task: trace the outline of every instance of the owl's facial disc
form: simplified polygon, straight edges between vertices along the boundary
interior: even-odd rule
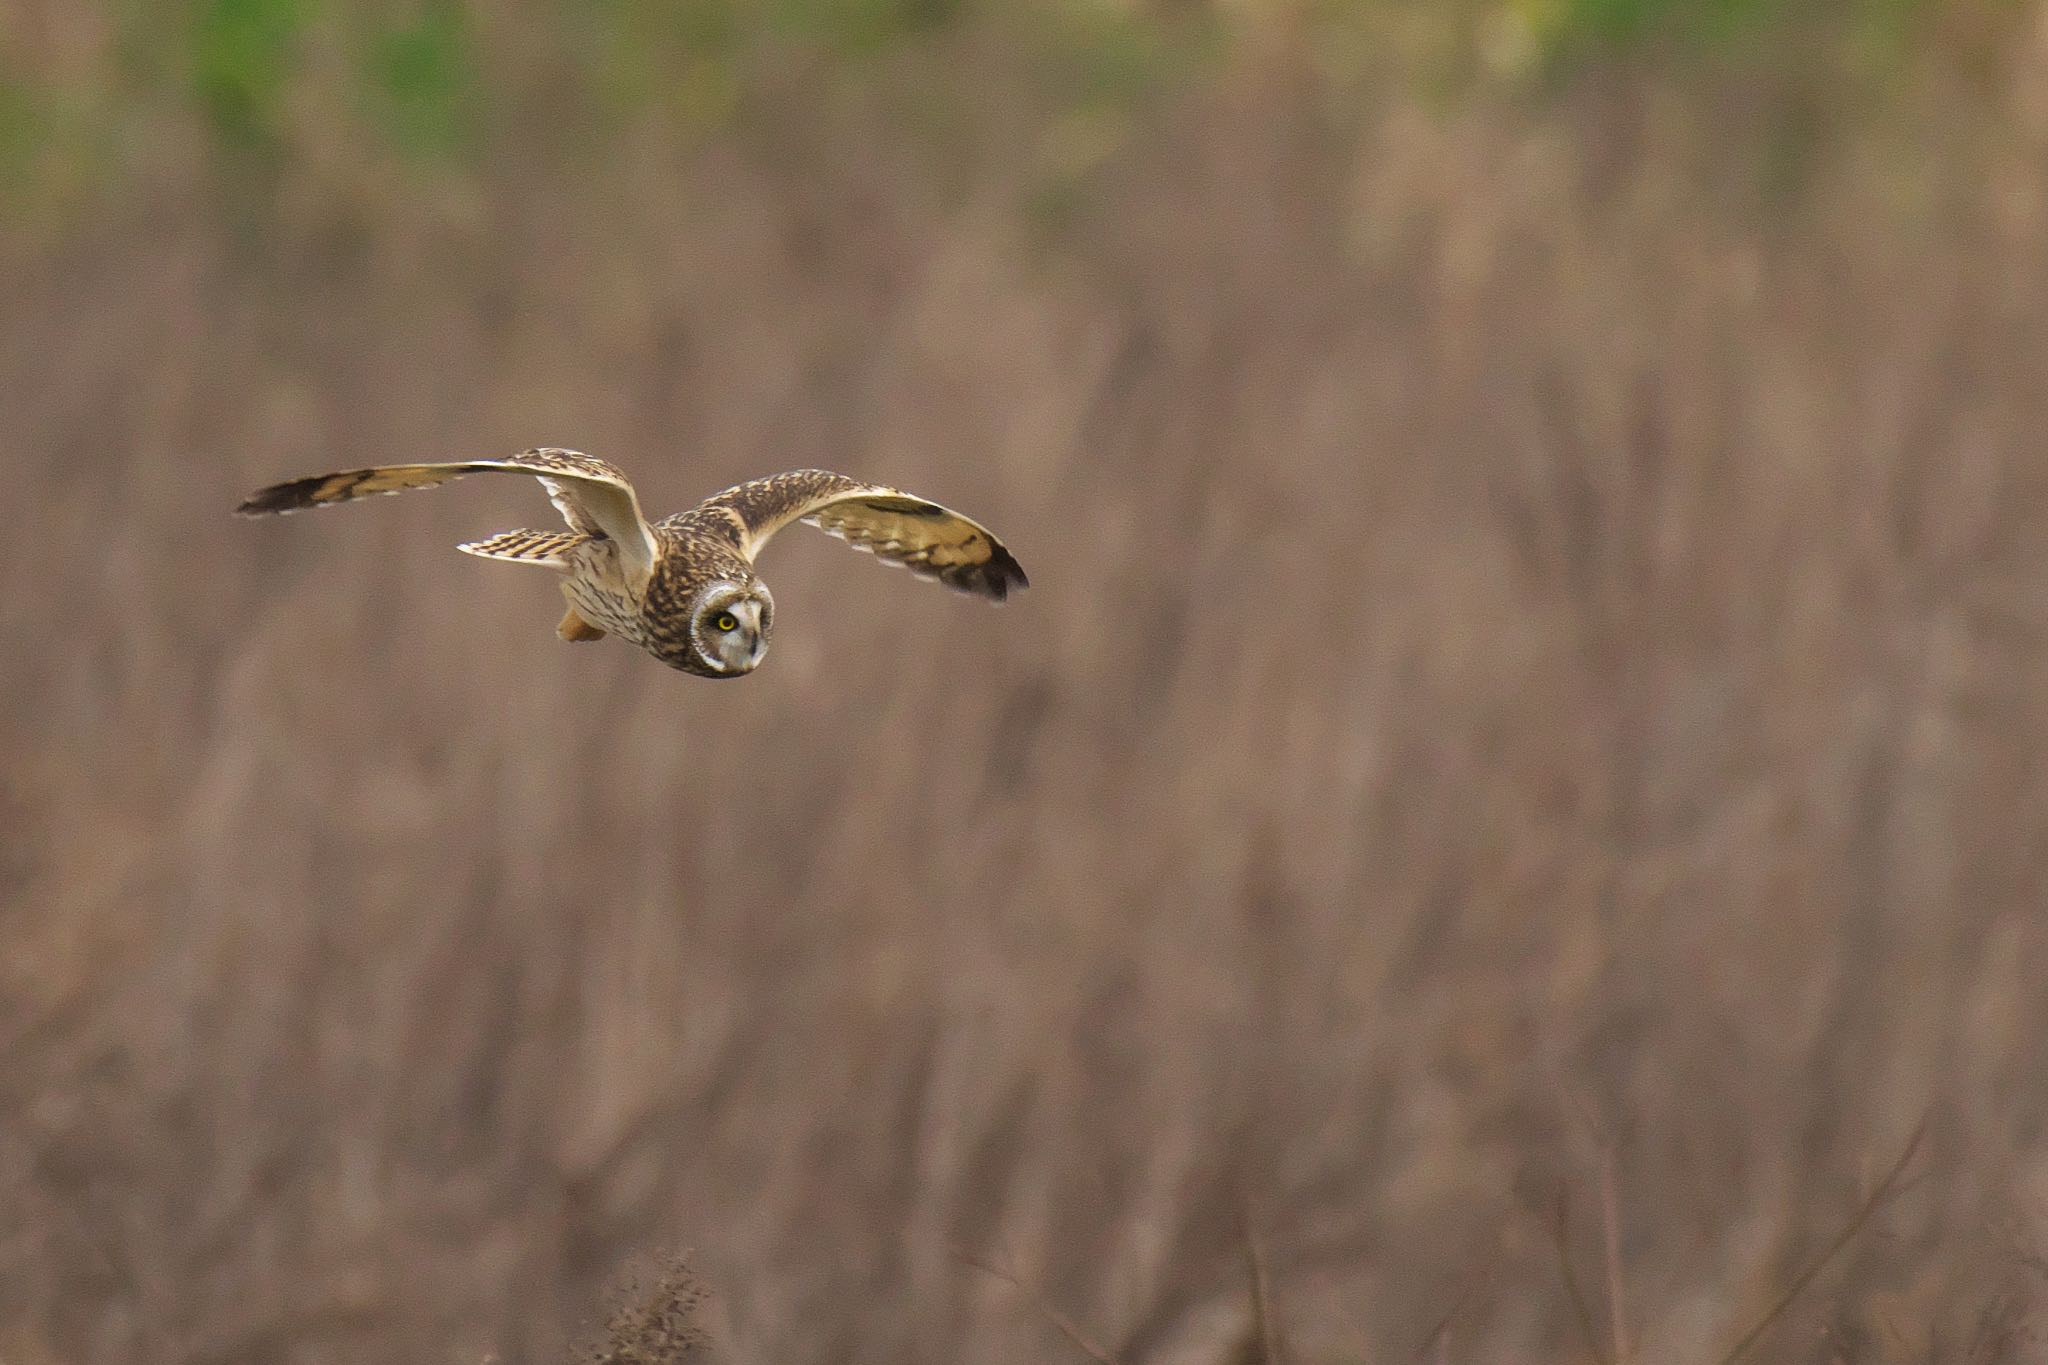
[[[692,643],[699,657],[711,673],[721,676],[738,676],[753,671],[765,653],[774,605],[765,587],[757,583],[743,585],[726,579],[711,584],[702,594],[691,622]]]

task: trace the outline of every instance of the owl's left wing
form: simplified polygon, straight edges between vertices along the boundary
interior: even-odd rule
[[[534,448],[511,456],[455,462],[370,466],[292,480],[257,490],[235,509],[244,516],[290,513],[376,495],[435,487],[472,473],[495,472],[525,475],[537,479],[572,530],[595,539],[615,540],[637,591],[651,571],[658,550],[631,484],[614,465],[581,452],[558,448]]]
[[[1021,564],[987,528],[947,508],[889,487],[869,484],[824,470],[801,470],[744,483],[706,500],[700,511],[724,518],[731,526],[742,554],[752,563],[763,545],[780,529],[795,521],[807,522],[887,561],[961,591],[1000,601],[1029,584]]]

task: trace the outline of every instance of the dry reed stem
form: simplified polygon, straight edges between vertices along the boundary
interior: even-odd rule
[[[1898,1181],[1918,1151],[1925,1136],[1927,1120],[1923,1117],[1900,1155],[1863,1203],[1821,1255],[1796,1277],[1785,1293],[1719,1361],[1717,1365],[1734,1365],[1791,1306],[1842,1250],[1853,1241],[1881,1207],[1896,1193],[1902,1192]]]
[[[1014,1271],[977,1258],[959,1247],[953,1246],[951,1252],[957,1260],[1015,1288],[1041,1317],[1099,1365],[1121,1365],[1116,1356],[1091,1338],[1069,1317],[1048,1300],[1044,1294]]]
[[[1618,1199],[1613,1147],[1603,1143],[1602,1150],[1600,1184],[1611,1351],[1615,1362],[1625,1362],[1630,1355],[1624,1280],[1621,1268]]]
[[[1569,1221],[1567,1192],[1560,1189],[1555,1214],[1549,1229],[1556,1251],[1562,1280],[1572,1307],[1575,1319],[1587,1351],[1599,1365],[1615,1365],[1601,1349],[1593,1313],[1578,1279],[1570,1254],[1568,1241]]]
[[[1269,1276],[1247,1203],[1241,1204],[1242,1236],[1247,1260],[1252,1301],[1253,1325],[1266,1365],[1286,1365],[1287,1358],[1278,1328],[1272,1313],[1272,1300]]]

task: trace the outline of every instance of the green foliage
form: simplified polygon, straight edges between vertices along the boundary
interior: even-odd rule
[[[528,115],[549,101],[540,123],[600,139],[625,121],[652,119],[697,134],[742,118],[750,90],[776,90],[791,74],[879,97],[925,134],[971,124],[990,92],[948,65],[971,30],[975,52],[1011,54],[993,73],[1044,115],[1046,173],[1062,184],[1087,177],[1145,101],[1230,68],[1229,57],[1284,32],[1346,88],[1383,88],[1389,76],[1455,101],[1489,82],[1542,84],[1582,66],[1651,50],[1668,62],[1689,52],[1851,73],[1870,90],[1894,79],[1934,3],[1923,0],[1503,0],[1189,0],[1169,5],[1127,0],[527,0],[350,0],[107,0],[111,40],[101,71],[70,70],[58,86],[37,75],[36,55],[0,51],[0,169],[17,189],[36,168],[134,144],[120,129],[176,107],[193,111],[220,146],[289,155],[317,137],[413,157],[458,158],[481,148],[495,128],[538,126]],[[1986,14],[2012,8],[2010,0],[1976,0]]]
[[[473,58],[474,38],[464,11],[454,0],[431,0],[412,21],[372,31],[362,63],[369,88],[369,105],[382,129],[403,151],[415,155],[453,152],[470,135],[469,116],[478,92]]]
[[[34,178],[46,135],[42,126],[44,103],[18,81],[0,79],[0,204],[15,197],[16,192]]]
[[[280,133],[284,100],[299,60],[302,39],[315,14],[315,0],[196,0],[190,40],[192,88],[218,131],[239,142],[268,141]]]
[[[1731,31],[1756,15],[1773,0],[1567,0],[1535,3],[1525,0],[1518,7],[1535,21],[1532,26],[1546,31],[1556,42],[1586,41],[1619,46],[1655,33],[1704,35],[1716,30]]]
[[[1215,54],[1223,29],[1203,14],[1176,21],[1147,16],[1136,7],[1103,0],[1067,0],[1047,6],[1041,17],[1041,45],[1047,57],[1048,74],[1071,102],[1085,108],[1124,105],[1145,97],[1171,76],[1194,71],[1204,57]]]
[[[70,88],[38,78],[12,73],[0,62],[0,222],[19,223],[49,205],[75,199],[80,192],[88,191],[114,161],[111,117],[103,94],[94,90]]]
[[[874,54],[901,40],[941,29],[961,14],[965,0],[767,0],[767,30],[848,58]]]
[[[1772,34],[1798,26],[1820,26],[1847,43],[1882,33],[1901,44],[1910,36],[1912,20],[1931,7],[1930,0],[1845,0],[1822,8],[1806,0],[1508,0],[1493,17],[1519,27],[1533,40],[1533,54],[1547,63],[1570,62],[1629,51],[1651,43],[1682,51],[1720,52],[1743,47],[1760,51]]]
[[[864,80],[871,61],[941,31],[971,13],[968,0],[689,0],[561,0],[558,13],[565,47],[577,57],[579,75],[600,106],[618,117],[643,112],[671,120],[690,130],[724,125],[737,111],[741,90],[776,51],[824,61],[830,72],[850,80]]]

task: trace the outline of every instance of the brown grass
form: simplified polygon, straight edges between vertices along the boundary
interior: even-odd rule
[[[559,1361],[636,1254],[686,1241],[744,1362],[1076,1360],[1034,1295],[1127,1365],[1285,1353],[1291,1362],[1586,1360],[1550,1228],[1559,1197],[1598,1352],[1639,1362],[1715,1361],[1829,1248],[1926,1114],[1923,1167],[1758,1341],[1748,1360],[2019,1360],[2035,1349],[2048,1152],[2048,460],[2048,200],[2038,62],[2016,59],[1973,143],[1933,158],[1834,143],[1799,204],[1767,214],[1696,134],[1705,96],[1619,80],[1545,113],[1487,107],[1446,118],[1394,97],[1336,118],[1302,75],[1251,70],[1136,127],[1057,228],[1019,227],[1029,158],[986,151],[943,193],[878,118],[839,109],[688,150],[643,127],[603,159],[514,161],[452,189],[367,165],[287,166],[250,209],[177,140],[71,228],[0,247],[0,388],[14,532],[1,544],[0,657],[0,1360],[21,1363]],[[226,515],[258,483],[376,457],[429,458],[564,442],[618,459],[660,512],[748,474],[820,462],[945,499],[1003,531],[1035,585],[1002,612],[915,585],[814,536],[774,547],[780,637],[759,676],[726,688],[671,675],[621,646],[560,646],[546,576],[463,559],[453,542],[548,517],[530,489],[480,485],[259,526]],[[1254,1209],[1267,1324],[1251,1326],[1244,1207]],[[956,1247],[1031,1286],[1023,1296],[954,1256]]]

